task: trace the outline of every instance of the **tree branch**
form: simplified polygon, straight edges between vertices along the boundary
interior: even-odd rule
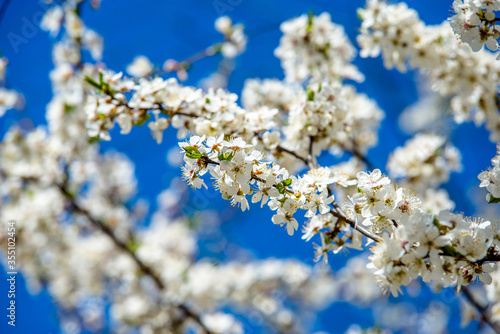
[[[334,210],[330,210],[330,213],[337,218],[343,221],[351,226],[351,227],[367,237],[372,240],[378,242],[382,241],[382,238],[379,237],[350,219],[345,216],[345,215],[342,211],[340,212]],[[339,206],[334,202],[333,201],[335,207],[336,206],[341,210]]]
[[[111,239],[116,246],[130,256],[134,262],[144,274],[152,279],[159,290],[164,290],[166,287],[154,270],[138,258],[134,251],[131,250],[129,246],[115,235],[111,228],[101,221],[92,216],[88,211],[77,204],[72,194],[68,190],[65,183],[62,184],[57,184],[57,186],[61,192],[68,201],[73,211],[74,212],[85,216],[88,221]],[[183,311],[187,317],[195,321],[202,329],[206,334],[214,334],[206,328],[198,314],[194,312],[185,305],[181,304],[176,305],[172,305]]]
[[[75,202],[73,197],[71,193],[66,189],[65,185],[61,184],[57,184],[57,186],[66,199],[70,204],[71,208],[73,212],[78,213],[86,217],[86,218],[92,225],[96,227],[110,238],[117,247],[129,255],[144,274],[152,278],[155,284],[159,290],[163,290],[165,287],[163,283],[153,270],[141,261],[133,251],[129,247],[126,243],[121,240],[117,238],[113,231],[105,224],[99,220],[94,218],[88,211],[80,206]]]
[[[482,316],[482,320],[489,324],[496,334],[500,334],[500,326],[491,319],[488,308],[478,303],[478,302],[468,288],[462,285],[462,291],[467,300],[471,303]],[[330,212],[336,217],[344,221],[360,232],[364,235],[371,239],[375,241],[379,241],[383,240],[380,237],[373,235],[368,231],[363,228],[360,230],[360,226],[357,226],[355,222],[348,220],[344,219],[345,215],[341,210],[341,209],[335,201],[331,204],[337,209],[339,214],[332,210]],[[481,264],[485,262],[496,262],[500,261],[500,253],[495,249],[490,249],[487,254],[485,258],[476,262]],[[366,161],[367,165],[372,169],[375,169],[375,166],[371,165],[368,160],[361,156],[359,157],[362,161]],[[352,152],[357,156],[360,154],[357,150]]]
[[[311,161],[307,158],[301,156],[296,153],[295,152],[285,148],[282,146],[279,145],[275,148],[279,151],[284,152],[295,157],[296,158],[302,161],[311,169],[315,168],[314,167]]]
[[[470,304],[474,306],[481,316],[481,320],[490,325],[490,326],[493,330],[495,333],[500,334],[500,326],[492,319],[490,314],[489,313],[489,308],[484,306],[480,304],[468,287],[464,286],[462,286],[461,290],[463,294]]]

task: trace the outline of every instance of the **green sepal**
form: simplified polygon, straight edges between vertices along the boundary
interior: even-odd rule
[[[132,253],[135,253],[137,250],[141,245],[136,238],[132,237],[131,237],[128,242],[127,247]]]
[[[144,116],[139,119],[134,121],[133,124],[137,126],[141,126],[145,124],[146,121],[150,119],[150,114],[145,114]]]
[[[75,111],[75,106],[70,105],[66,104],[64,104],[64,111],[65,113],[69,113],[73,111],[74,109]]]
[[[88,139],[88,143],[93,144],[99,142],[100,140],[99,136],[95,136],[93,137],[89,137]]]
[[[102,89],[101,85],[91,78],[92,77],[86,76],[84,80],[89,84],[94,87],[98,89],[98,90],[102,90]]]
[[[310,10],[308,14],[308,23],[306,28],[306,32],[309,33],[312,31],[313,22],[314,14],[312,10]]]
[[[444,256],[445,255],[451,256],[457,258],[459,258],[463,256],[457,251],[456,251],[454,247],[450,245],[447,245],[442,248]]]
[[[194,159],[198,159],[202,157],[202,156],[197,147],[193,146],[187,146],[183,148],[186,153],[186,156],[189,158]]]
[[[229,152],[223,153],[224,152],[219,153],[218,157],[220,161],[227,160],[227,161],[231,161],[234,156],[234,152],[230,151]]]
[[[358,8],[356,12],[357,18],[361,21],[365,20],[364,19],[362,13],[363,8],[362,10],[362,8]]]
[[[307,100],[309,101],[313,101],[314,99],[315,93],[311,88],[307,87],[306,90],[307,96]]]
[[[276,188],[279,192],[280,194],[284,194],[285,192],[285,186],[281,183],[277,183],[275,187],[276,187]]]
[[[495,198],[497,197],[490,196],[490,198],[488,202],[489,204],[496,203],[500,203],[500,198]]]

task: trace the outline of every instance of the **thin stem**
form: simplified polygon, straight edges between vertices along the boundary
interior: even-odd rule
[[[354,229],[356,230],[370,239],[371,239],[376,242],[378,242],[382,241],[382,238],[381,238],[358,224],[354,221],[348,218],[346,214],[345,213],[335,200],[331,203],[335,210],[329,210],[332,215],[348,224]],[[332,195],[332,190],[329,186],[328,188],[328,192],[331,197]]]
[[[179,61],[180,64],[190,66],[195,62],[206,57],[212,56],[216,54],[217,54],[217,50],[219,50],[223,43],[222,42],[218,42],[195,54],[187,58],[180,62]]]
[[[284,152],[293,156],[298,159],[302,161],[311,169],[315,168],[314,167],[311,161],[307,158],[301,156],[294,152],[279,145],[275,148],[279,151]]]
[[[316,164],[315,159],[313,153],[313,146],[315,137],[314,136],[310,136],[309,139],[310,139],[309,143],[308,160],[308,165],[310,169],[314,168],[314,167]]]
[[[333,200],[332,204],[335,210],[329,210],[332,215],[350,225],[351,227],[367,237],[377,242],[383,241],[380,237],[374,234],[347,217],[347,215],[343,211],[339,205]],[[284,148],[280,146],[277,147],[277,149],[287,153],[303,161],[308,165],[310,169],[314,169],[314,164],[312,160],[313,143],[314,137],[310,137],[309,154],[308,158],[304,158],[300,156],[294,152]],[[329,188],[330,196],[332,191]]]
[[[224,42],[233,42],[225,38],[223,42],[219,42],[215,43],[200,51],[188,57],[181,61],[172,60],[174,61],[173,65],[171,69],[162,69],[155,72],[159,74],[168,73],[175,71],[185,71],[189,69],[195,62],[204,58],[213,56],[219,53]],[[280,25],[272,24],[270,25],[257,27],[247,32],[247,36],[252,37],[258,36],[262,33],[269,31]]]
[[[491,247],[488,251],[486,256],[482,259],[474,263],[482,264],[486,262],[500,262],[500,253],[498,249],[494,247]]]
[[[367,237],[377,242],[379,242],[383,240],[378,236],[372,233],[366,229],[350,219],[345,216],[345,215],[334,210],[330,210],[330,213],[337,218],[345,222],[351,226],[351,227]]]
[[[223,43],[219,42],[209,46],[205,49],[190,56],[181,61],[177,61],[173,60],[172,68],[168,69],[163,69],[156,72],[160,74],[165,73],[169,73],[175,71],[186,71],[195,62],[204,58],[212,56],[218,53]]]
[[[360,152],[359,151],[355,145],[352,145],[352,147],[348,147],[344,145],[340,146],[346,151],[350,153],[364,163],[368,168],[368,169],[372,170],[376,169],[376,166],[364,155]]]

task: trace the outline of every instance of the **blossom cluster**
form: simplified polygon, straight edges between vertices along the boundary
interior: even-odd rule
[[[500,31],[496,26],[496,11],[500,10],[500,1],[496,0],[454,0],[453,7],[455,15],[450,18],[452,28],[455,34],[464,42],[470,45],[473,51],[477,52],[482,49],[484,45],[492,51],[498,50],[498,44],[497,40],[500,36]]]
[[[250,81],[243,91],[244,101],[250,108],[246,110],[236,104],[237,96],[221,89],[204,91],[188,86],[181,86],[174,77],[169,79],[155,78],[150,80],[140,79],[138,83],[125,77],[121,73],[103,72],[94,79],[87,78],[88,82],[99,89],[100,94],[90,96],[86,104],[88,136],[109,140],[110,136],[109,132],[117,122],[123,134],[129,133],[134,125],[138,126],[147,122],[155,139],[160,143],[163,137],[163,132],[171,125],[178,130],[178,137],[183,138],[190,134],[201,136],[215,136],[222,133],[228,136],[238,136],[281,159],[283,148],[289,151],[300,152],[304,151],[315,157],[320,155],[323,150],[329,149],[338,151],[355,149],[362,153],[377,142],[376,131],[384,115],[373,101],[363,94],[357,93],[353,87],[336,83],[330,84],[326,83],[313,85],[305,89],[298,87],[293,88],[277,82],[265,81],[259,89],[259,97],[269,96],[265,103],[255,100],[248,102],[258,85],[257,81]],[[276,89],[283,90],[283,97],[269,97]],[[289,169],[294,169],[290,162],[282,161]],[[330,131],[333,126],[337,131]]]
[[[323,215],[330,210],[329,205],[333,200],[327,189],[327,185],[334,182],[329,171],[321,169],[312,170],[303,177],[289,177],[288,171],[276,164],[270,164],[262,161],[263,157],[262,153],[256,150],[249,150],[253,147],[240,138],[232,139],[227,142],[222,135],[218,137],[202,137],[192,136],[189,142],[179,143],[185,154],[184,159],[186,164],[183,168],[183,175],[193,187],[198,188],[206,185],[201,177],[209,171],[215,181],[215,186],[220,192],[223,198],[231,201],[233,205],[240,205],[243,212],[250,207],[246,195],[252,195],[252,203],[268,204],[271,210],[276,211],[272,219],[273,223],[279,225],[285,225],[288,235],[293,235],[298,226],[298,222],[293,216],[298,209],[307,210],[306,217],[313,217],[318,211]]]
[[[189,134],[199,136],[216,136],[223,133],[227,136],[237,136],[261,150],[274,156],[277,162],[293,172],[301,166],[301,161],[293,157],[293,152],[307,152],[313,159],[327,149],[336,154],[343,151],[353,151],[363,153],[377,142],[376,132],[384,114],[373,101],[363,94],[357,93],[354,87],[342,84],[341,80],[348,77],[336,75],[324,81],[311,82],[309,87],[303,87],[292,80],[285,82],[274,80],[248,80],[242,92],[243,109],[236,102],[237,96],[221,89],[210,89],[203,91],[194,87],[182,86],[174,79],[157,78],[132,80],[108,70],[85,79],[98,91],[88,99],[86,106],[88,132],[91,137],[110,140],[109,132],[117,122],[123,134],[129,133],[133,126],[139,126],[147,122],[156,140],[161,143],[164,130],[171,125],[178,130],[178,138],[184,138]],[[310,34],[318,43],[329,36],[327,32],[335,32],[336,38],[327,43],[328,55],[335,64],[334,68],[343,70],[351,68],[350,62],[354,55],[352,48],[341,28],[333,24],[327,14],[305,18],[311,22]],[[131,73],[136,76],[136,68],[144,69],[143,74],[149,74],[151,66],[144,58],[134,60]],[[227,17],[217,19],[216,28],[222,32],[236,29]],[[334,126],[337,131],[329,131],[329,126]],[[286,33],[281,42],[286,44]],[[308,157],[304,154],[302,162]]]
[[[381,286],[397,296],[402,285],[405,286],[420,275],[426,283],[432,281],[435,285],[447,287],[452,284],[467,285],[478,278],[486,284],[490,284],[492,280],[489,274],[494,268],[494,264],[486,260],[491,251],[495,251],[500,239],[498,224],[465,217],[445,211],[436,216],[431,215],[422,211],[420,199],[403,188],[396,187],[378,169],[370,173],[359,172],[357,178],[357,193],[348,199],[345,205],[347,216],[359,224],[368,228],[374,233],[382,237],[382,241],[377,243],[372,249],[371,262],[369,266],[375,270],[376,278]]]
[[[247,79],[244,84],[241,96],[243,109],[252,111],[264,106],[265,106],[271,109],[278,109],[281,114],[288,114],[292,105],[299,103],[301,95],[297,93],[303,89],[300,86],[288,84],[277,79]]]
[[[148,126],[151,130],[155,139],[161,144],[164,130],[171,124],[175,128],[180,128],[178,137],[182,138],[186,136],[188,130],[200,135],[212,135],[220,133],[235,133],[246,116],[244,111],[235,103],[237,96],[226,92],[221,89],[204,92],[200,89],[181,85],[173,78],[165,80],[161,78],[156,78],[151,80],[141,79],[137,85],[132,79],[123,78],[121,73],[104,72],[99,76],[99,80],[87,79],[102,90],[104,94],[91,96],[86,104],[87,122],[89,136],[94,137],[98,136],[102,139],[110,139],[109,131],[117,122],[123,134],[129,133],[134,125],[144,124],[151,116],[148,111],[152,111],[153,119],[149,121]],[[128,94],[132,95],[127,99]],[[255,121],[259,121],[258,116]]]
[[[78,50],[81,48],[88,50],[94,59],[99,59],[102,57],[103,47],[102,37],[98,35],[95,31],[87,27],[79,16],[78,11],[83,2],[82,0],[70,0],[64,2],[60,5],[53,6],[45,13],[39,25],[43,30],[47,31],[54,37],[59,35],[61,28],[64,28],[65,32],[64,38],[67,43],[59,44],[58,48],[64,48],[64,50],[58,50],[60,57],[70,58],[74,60],[81,61],[81,55]]]
[[[222,137],[195,137],[180,145],[185,153],[183,173],[189,184],[196,188],[204,186],[203,175],[210,172],[215,181],[215,186],[221,193],[223,198],[240,205],[243,211],[250,207],[246,195],[252,195],[252,202],[268,203],[270,209],[277,211],[271,220],[276,224],[285,225],[290,235],[299,227],[294,215],[298,208],[307,210],[305,216],[311,219],[304,229],[304,239],[308,240],[319,232],[322,244],[316,246],[317,259],[326,258],[329,251],[337,252],[344,246],[362,249],[362,234],[358,231],[353,231],[352,227],[358,225],[377,236],[377,245],[372,248],[371,266],[376,269],[376,277],[382,286],[397,296],[401,285],[406,285],[419,276],[438,285],[447,286],[451,284],[467,285],[478,277],[487,284],[491,283],[491,278],[487,273],[493,269],[493,265],[485,262],[487,255],[495,250],[498,227],[490,222],[482,222],[444,211],[435,216],[424,212],[421,207],[421,200],[403,188],[397,187],[378,170],[369,173],[361,172],[357,174],[357,193],[349,197],[344,206],[346,217],[339,215],[341,211],[333,210],[334,199],[327,186],[337,184],[348,187],[354,184],[349,179],[339,180],[329,168],[314,168],[302,177],[289,177],[288,172],[276,165],[270,166],[262,161],[262,154],[239,138],[227,141]]]
[[[322,151],[330,149],[340,151],[356,148],[363,153],[377,142],[376,131],[383,117],[382,113],[375,104],[364,95],[356,93],[353,87],[336,84],[323,83],[311,85],[304,93],[300,104],[291,106],[288,118],[288,124],[283,131],[286,137],[286,141],[295,152],[307,152],[312,145],[311,155],[319,156]]]
[[[365,8],[357,11],[362,20],[358,42],[362,48],[360,53],[361,57],[375,57],[382,53],[384,63],[387,68],[397,67],[399,71],[405,71],[408,65],[421,70],[429,78],[431,89],[446,97],[451,97],[451,110],[456,122],[460,123],[471,119],[478,125],[485,123],[490,133],[490,139],[495,140],[500,139],[500,115],[498,111],[496,86],[500,73],[500,65],[492,54],[484,50],[474,53],[469,46],[458,42],[448,22],[434,26],[427,26],[420,20],[416,11],[409,9],[406,3],[390,4],[380,0],[368,0]]]
[[[419,134],[391,155],[387,170],[405,186],[397,186],[379,170],[362,171],[365,152],[375,144],[383,113],[371,99],[341,81],[347,79],[362,81],[364,76],[351,63],[356,53],[341,27],[331,22],[329,14],[301,16],[281,24],[283,35],[276,53],[285,71],[285,79],[247,80],[242,95],[242,108],[237,103],[238,96],[222,89],[203,90],[157,76],[154,66],[145,56],[137,57],[127,69],[133,79],[84,61],[82,50],[87,49],[96,62],[102,55],[102,39],[85,25],[78,13],[83,1],[69,0],[48,10],[40,25],[55,37],[65,32],[53,51],[55,67],[50,76],[55,94],[47,108],[47,126],[32,130],[10,129],[0,143],[0,222],[18,221],[19,261],[31,287],[45,285],[63,310],[72,310],[78,316],[63,319],[80,330],[103,331],[109,317],[115,332],[173,333],[184,332],[243,333],[245,325],[231,313],[234,309],[260,317],[278,332],[304,332],[303,315],[337,299],[367,305],[382,297],[372,278],[395,296],[418,276],[437,287],[465,286],[479,279],[487,285],[494,318],[500,320],[499,281],[492,262],[500,261],[499,224],[452,213],[453,203],[439,186],[460,168],[460,153],[443,135]],[[119,153],[100,153],[98,139],[108,140],[116,123],[124,134],[146,123],[159,144],[169,125],[177,130],[183,154],[182,177],[195,189],[205,188],[208,175],[221,196],[243,211],[250,210],[250,201],[273,210],[272,222],[293,235],[300,225],[304,241],[314,240],[315,260],[327,261],[329,255],[350,248],[360,250],[372,243],[371,255],[353,259],[335,276],[295,260],[225,261],[215,265],[212,258],[200,259],[193,217],[181,217],[180,198],[186,196],[175,182],[158,197],[159,204],[149,223],[142,224],[148,208],[135,197],[137,190],[133,163]],[[495,88],[500,68],[485,51],[475,54],[456,41],[449,26],[426,27],[406,4],[390,5],[377,0],[369,0],[366,9],[360,11],[362,56],[376,56],[382,51],[387,67],[420,67],[430,76],[434,91],[452,98],[452,110],[459,121],[473,117],[478,124],[486,120],[494,138],[500,138]],[[497,31],[491,12],[497,9],[496,1],[454,1],[460,13],[451,24],[462,24],[464,38],[476,46],[496,46]],[[242,25],[234,25],[227,16],[216,20],[215,29],[224,35],[224,41],[204,50],[202,57],[218,53],[231,60],[245,50],[247,40]],[[492,160],[494,168],[480,174],[481,186],[488,188],[490,203],[500,199],[499,156]],[[349,150],[355,157],[332,167],[321,167],[316,160],[326,151],[334,155]],[[194,59],[182,63],[166,62],[164,71],[187,71]],[[4,98],[0,87],[0,112],[14,105],[12,97]],[[433,309],[418,317],[445,316]],[[3,81],[6,62],[0,58],[0,77]],[[304,224],[295,214],[304,210]],[[9,240],[0,233],[0,246]],[[309,171],[296,174],[306,164]],[[384,312],[395,313],[387,304]],[[442,326],[443,320],[428,322]]]
[[[283,22],[280,27],[283,34],[281,38],[279,47],[275,50],[275,55],[280,59],[286,76],[286,80],[290,82],[302,82],[308,79],[317,82],[327,81],[328,82],[339,81],[343,79],[349,79],[362,82],[365,78],[351,62],[356,54],[356,50],[346,36],[343,27],[332,22],[329,14],[325,12],[316,17],[311,13]]]
[[[21,108],[23,102],[22,98],[20,94],[14,90],[8,89],[4,87],[0,87],[0,117],[4,115],[7,110],[15,108]],[[5,75],[8,62],[7,58],[3,57],[0,60],[0,83],[5,83]]]
[[[308,304],[312,310],[317,304],[330,302],[330,296],[320,293],[318,287],[333,286],[331,275],[315,272],[311,267],[297,261],[277,260],[258,262],[233,262],[216,266],[197,260],[196,232],[190,229],[186,218],[170,215],[163,202],[147,226],[138,227],[147,210],[142,202],[134,197],[137,191],[133,163],[121,154],[111,152],[101,154],[97,143],[88,140],[83,102],[95,87],[89,77],[101,83],[113,83],[113,77],[104,76],[99,80],[99,65],[84,62],[80,54],[84,48],[91,48],[91,55],[98,57],[100,45],[86,42],[94,35],[83,23],[78,15],[81,1],[68,1],[49,9],[42,21],[42,26],[55,35],[64,27],[61,39],[55,44],[53,55],[55,68],[50,74],[54,95],[47,108],[47,125],[26,130],[16,127],[9,129],[0,143],[0,220],[4,233],[10,220],[17,221],[17,256],[19,267],[32,290],[45,286],[61,310],[61,327],[79,331],[98,332],[112,327],[112,331],[157,333],[202,332],[239,333],[243,331],[241,323],[227,311],[228,303],[260,314],[273,328],[303,332],[300,312],[288,307],[290,298]],[[1,249],[7,250],[7,234],[0,233]],[[199,277],[212,278],[208,281]]]
[[[488,192],[486,200],[491,203],[496,203],[500,201],[500,150],[495,157],[491,160],[492,166],[487,170],[480,173],[478,177],[481,182],[479,187],[485,187]]]
[[[450,143],[447,143],[445,137],[436,134],[428,133],[420,133],[411,139],[402,147],[396,148],[388,159],[387,168],[392,178],[404,178],[405,187],[415,190],[420,193],[431,187],[434,188],[448,181],[451,171],[460,171],[461,167],[461,155],[457,148]]]
[[[244,26],[241,24],[233,24],[232,20],[227,16],[223,16],[218,18],[215,22],[215,27],[217,31],[224,35],[224,41],[220,47],[220,51],[224,57],[229,58],[233,58],[240,54],[244,52],[246,47],[247,41],[247,37],[244,33]]]

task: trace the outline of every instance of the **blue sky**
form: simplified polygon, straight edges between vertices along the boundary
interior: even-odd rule
[[[220,35],[213,29],[213,22],[220,14],[232,16],[233,21],[245,23],[249,36],[247,50],[237,61],[228,89],[239,94],[247,78],[284,78],[279,61],[273,54],[281,35],[279,28],[281,22],[312,10],[316,13],[326,11],[330,13],[334,22],[343,25],[353,44],[360,24],[355,10],[363,5],[364,1],[317,0],[313,1],[283,0],[272,1],[250,0],[120,1],[104,0],[100,9],[96,11],[86,5],[82,13],[86,24],[104,37],[105,44],[103,60],[111,70],[123,71],[136,55],[146,55],[154,63],[159,65],[169,58],[180,60],[199,51],[220,39]],[[51,60],[51,38],[36,26],[46,7],[35,0],[10,1],[0,25],[0,48],[9,61],[7,84],[22,93],[26,99],[26,108],[21,112],[11,111],[0,120],[0,132],[2,136],[13,123],[30,119],[37,125],[44,123],[45,108],[51,97],[51,89],[48,74],[53,66]],[[377,101],[386,114],[379,134],[381,143],[367,154],[376,165],[383,167],[391,151],[410,137],[398,129],[397,116],[418,98],[413,71],[406,74],[384,69],[381,59],[364,59],[357,57],[355,63],[366,76],[365,82],[355,86]],[[269,210],[255,208],[249,213],[226,207],[226,202],[215,200],[208,207],[224,212],[224,233],[232,242],[250,250],[256,258],[276,257],[281,258],[294,257],[311,264],[313,255],[312,244],[303,242],[298,234],[290,238],[282,230],[271,223]],[[113,141],[102,145],[102,150],[118,150],[128,155],[136,164],[136,174],[139,181],[139,197],[147,199],[154,209],[156,195],[168,186],[172,178],[180,176],[180,169],[167,166],[166,153],[170,147],[177,145],[174,132],[168,129],[163,144],[157,145],[152,139],[148,128],[136,128],[127,137],[114,132]],[[465,195],[470,187],[478,187],[477,174],[488,166],[495,153],[495,145],[489,141],[487,132],[469,123],[454,129],[452,139],[462,152],[464,169],[460,174],[454,174],[446,186],[459,211],[469,215],[474,213],[474,207]],[[0,321],[0,333],[58,333],[56,309],[46,291],[33,297],[26,291],[23,279],[18,279],[18,326],[14,332],[6,325],[6,321]],[[369,325],[374,324],[370,312],[339,303],[334,305],[320,315],[314,328],[341,333],[353,322]],[[429,24],[440,23],[450,15],[452,0],[415,0],[406,2],[418,11],[422,19]],[[425,308],[432,297],[446,302],[455,314],[450,322],[450,332],[458,330],[456,300],[447,292],[446,297],[433,295],[426,291],[421,297],[413,298],[406,295],[403,299],[415,304],[420,309]],[[216,69],[218,59],[207,59],[195,64],[186,84],[193,85]],[[333,269],[340,268],[348,258],[344,253],[331,260]],[[0,276],[0,295],[7,290],[4,271]],[[198,195],[214,200],[212,188]],[[476,332],[476,327],[470,325],[463,333]],[[6,298],[0,296],[0,310],[4,307]]]

